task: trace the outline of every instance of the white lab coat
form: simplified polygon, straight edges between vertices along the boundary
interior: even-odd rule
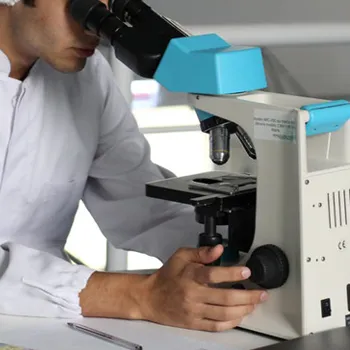
[[[63,74],[54,70],[42,61],[37,61],[24,82],[9,78],[10,64],[4,53],[0,50],[0,313],[18,315],[52,317],[77,317],[81,315],[78,295],[93,271],[83,266],[75,266],[64,260],[63,251],[80,199],[82,199],[108,240],[116,247],[145,253],[166,260],[179,246],[195,246],[202,226],[195,222],[193,208],[145,197],[145,183],[165,177],[159,168],[151,162],[149,145],[138,129],[136,122],[115,83],[109,66],[99,51],[92,57],[83,71],[76,74]]]

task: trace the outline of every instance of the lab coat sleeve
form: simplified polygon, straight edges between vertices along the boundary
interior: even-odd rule
[[[149,182],[175,176],[167,170],[161,168],[152,162],[150,158],[151,154],[149,144],[139,129],[134,117],[116,85],[111,71],[107,63],[102,58],[99,68],[100,81],[105,83],[100,86],[106,96],[103,113],[100,122],[100,140],[87,183],[84,195],[84,202],[105,236],[112,245],[120,249],[136,251],[158,258],[164,262],[180,247],[193,247],[197,245],[198,235],[203,228],[196,222],[193,207],[162,200],[149,198],[145,194],[145,184]],[[163,144],[165,152],[169,145]],[[149,119],[153,117],[150,111]]]
[[[5,243],[0,246],[0,313],[4,314],[20,316],[50,317],[65,318],[76,318],[81,317],[81,309],[79,301],[79,294],[86,284],[93,271],[85,266],[72,265],[67,261],[47,252],[37,250],[20,244],[10,243]]]
[[[79,294],[86,284],[93,271],[83,266],[72,265],[61,256],[55,247],[48,247],[41,243],[37,245],[32,241],[30,247],[19,243],[0,241],[0,313],[9,315],[24,316],[53,317],[72,318],[81,317],[81,310],[79,300]],[[13,111],[11,101],[17,90],[13,86],[12,82],[8,77],[10,66],[8,59],[0,50],[0,112],[1,118],[5,120]]]

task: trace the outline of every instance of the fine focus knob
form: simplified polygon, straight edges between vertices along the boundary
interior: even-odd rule
[[[289,265],[287,257],[280,248],[271,244],[264,245],[257,248],[253,251],[246,265],[251,271],[251,275],[250,280],[254,283],[265,289],[271,289],[281,287],[287,280],[289,273]]]

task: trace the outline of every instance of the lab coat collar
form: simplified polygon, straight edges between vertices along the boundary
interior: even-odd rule
[[[16,84],[22,84],[26,85],[30,84],[31,81],[37,77],[36,71],[38,70],[38,66],[40,63],[40,59],[36,60],[30,69],[27,76],[23,81],[13,78],[10,77],[11,69],[11,64],[9,59],[7,55],[1,50],[0,51],[0,81],[4,79],[8,81],[12,81]]]
[[[10,62],[8,58],[2,50],[0,50],[0,75],[1,73],[7,75],[8,77],[11,71],[11,66]]]

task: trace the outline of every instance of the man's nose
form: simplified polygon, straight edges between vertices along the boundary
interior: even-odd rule
[[[99,0],[106,5],[108,9],[109,5],[108,7],[109,4],[109,1],[107,0]]]

